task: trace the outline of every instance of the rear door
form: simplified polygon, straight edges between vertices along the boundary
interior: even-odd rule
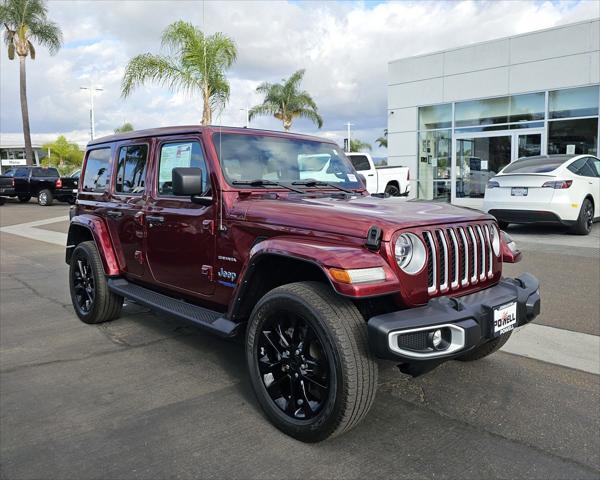
[[[157,144],[154,157],[152,194],[148,201],[145,213],[147,228],[146,254],[151,275],[155,283],[168,288],[193,295],[210,296],[214,290],[214,273],[216,227],[215,222],[216,214],[214,205],[204,206],[193,203],[189,197],[178,197],[173,194],[171,181],[173,167],[200,167],[203,171],[203,184],[205,188],[205,195],[211,195],[212,188],[204,150],[200,137],[170,137]]]
[[[17,167],[14,176],[14,187],[15,193],[19,196],[31,196],[30,189],[29,180],[29,176],[31,172],[31,168],[21,167]]]

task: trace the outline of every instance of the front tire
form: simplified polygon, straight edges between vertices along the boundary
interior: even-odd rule
[[[507,342],[513,332],[511,331],[500,336],[477,347],[466,354],[462,356],[457,358],[457,360],[467,362],[479,360],[492,354],[498,351]]]
[[[246,340],[246,353],[252,386],[263,411],[272,423],[284,433],[304,442],[317,442],[350,430],[364,418],[373,403],[377,386],[377,365],[368,348],[366,323],[352,302],[337,295],[326,285],[316,282],[303,282],[281,286],[267,293],[254,308],[248,324]]]
[[[592,229],[594,214],[594,206],[592,202],[588,197],[582,203],[579,214],[578,218],[575,223],[571,228],[571,233],[578,235],[587,235],[591,233]]]
[[[79,244],[73,252],[71,257],[69,278],[71,298],[76,313],[83,323],[95,324],[116,319],[120,314],[124,298],[110,291],[105,277],[101,259],[94,241],[87,241]]]
[[[51,206],[53,202],[53,195],[51,191],[47,189],[42,189],[38,194],[38,204],[41,206]]]

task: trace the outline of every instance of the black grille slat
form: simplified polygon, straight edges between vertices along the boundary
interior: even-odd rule
[[[427,252],[427,258],[428,280],[428,286],[429,288],[433,287],[434,279],[433,271],[434,269],[434,263],[433,254],[429,239],[427,235],[425,235],[425,244]]]
[[[442,285],[446,284],[446,256],[444,246],[444,242],[442,238],[443,233],[439,230],[435,230],[435,234],[438,245],[439,257],[439,273],[440,271],[439,280],[439,284]]]
[[[449,253],[450,275],[450,282],[454,283],[457,279],[456,264],[456,256],[459,252],[456,252],[456,246],[454,238],[455,231],[451,230],[447,236],[449,241]]]

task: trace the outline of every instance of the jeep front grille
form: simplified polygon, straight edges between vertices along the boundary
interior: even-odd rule
[[[493,253],[490,236],[490,225],[484,225],[474,224],[449,228],[424,230],[423,235],[427,252],[428,293],[432,294],[458,288],[477,284],[493,277]]]

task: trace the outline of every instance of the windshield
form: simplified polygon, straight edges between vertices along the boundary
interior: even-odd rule
[[[355,170],[343,152],[334,144],[308,140],[257,135],[237,134],[217,134],[213,138],[223,173],[230,184],[260,180],[268,182],[290,183],[308,180],[314,180],[352,189],[363,188]]]
[[[572,158],[572,156],[555,156],[551,157],[534,157],[521,159],[514,162],[505,167],[502,173],[524,174],[531,173],[544,173],[553,171]]]

